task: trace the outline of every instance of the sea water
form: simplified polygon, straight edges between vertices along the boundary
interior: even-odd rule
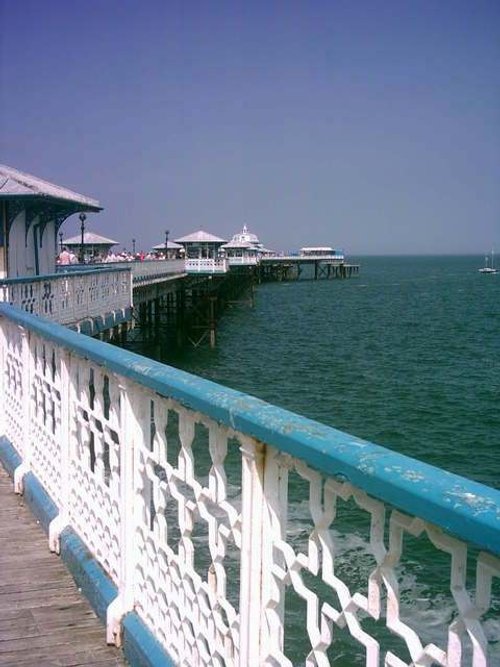
[[[227,309],[219,323],[217,349],[186,347],[181,354],[169,355],[169,363],[212,380],[240,390],[381,445],[500,489],[500,274],[480,274],[481,257],[459,257],[380,257],[350,258],[351,263],[360,263],[360,276],[351,279],[270,283],[257,286],[254,309],[244,305]]]
[[[254,308],[242,305],[229,308],[219,322],[217,348],[186,348],[179,354],[164,350],[161,358],[183,369],[253,395],[391,449],[500,489],[500,275],[479,274],[482,257],[372,257],[350,258],[351,263],[360,263],[360,276],[351,279],[262,284],[256,288]],[[426,540],[414,543],[400,573],[407,617],[421,629],[425,639],[446,647],[446,630],[455,606],[449,592],[449,563]],[[344,519],[351,526],[342,532],[342,516],[335,536],[338,550],[337,573],[346,572],[352,589],[362,587],[373,564],[367,550],[367,529],[353,508],[345,508]],[[286,604],[290,609],[287,653],[296,664],[303,664],[309,646],[305,636],[305,603],[294,595]],[[364,664],[364,651],[342,630],[331,653],[331,663],[339,667]],[[306,497],[291,507],[291,536],[296,547],[306,543],[309,529]],[[488,620],[488,630],[495,657],[500,665],[498,621]],[[373,630],[403,658],[408,659],[404,647],[380,630]],[[497,594],[495,604],[497,619],[500,606]],[[297,479],[297,498],[300,494],[301,481]]]

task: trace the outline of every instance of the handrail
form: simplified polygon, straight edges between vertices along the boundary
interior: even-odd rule
[[[345,478],[374,496],[403,510],[421,517],[460,537],[500,556],[500,491],[364,440],[265,402],[255,397],[223,386],[125,350],[79,335],[57,325],[34,318],[22,311],[0,303],[0,316],[7,316],[13,321],[154,391],[163,396],[177,400],[187,407],[200,412],[225,425],[267,443],[303,460],[326,474]]]
[[[72,527],[119,591],[107,609],[108,641],[119,641],[121,620],[133,609],[175,663],[237,667],[296,664],[296,655],[288,642],[301,638],[300,654],[326,666],[342,641],[336,627],[348,634],[349,655],[366,656],[365,665],[462,664],[466,656],[474,666],[485,666],[500,655],[490,628],[500,600],[492,595],[492,579],[500,576],[500,492],[378,446],[239,392],[74,332],[3,303],[0,310],[0,438],[12,444],[21,462],[13,474],[19,488],[28,470],[41,483],[59,511],[49,527],[49,544],[57,550],[58,536],[65,526]],[[418,609],[434,603],[436,581],[428,548],[447,563],[437,574],[450,599],[439,631]],[[290,591],[308,610],[299,620],[289,615]],[[407,567],[406,579],[424,577],[423,585],[413,586],[408,604],[403,571]],[[352,522],[353,512],[362,515],[361,523]],[[473,577],[468,558],[477,566]]]

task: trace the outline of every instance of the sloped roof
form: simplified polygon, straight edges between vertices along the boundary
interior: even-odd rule
[[[183,237],[174,240],[178,243],[224,243],[227,241],[219,237],[213,235],[202,230],[197,231]]]
[[[251,242],[247,241],[235,241],[233,240],[221,246],[224,249],[237,249],[241,248],[245,249],[252,248],[256,250],[258,249]]]
[[[84,232],[84,245],[118,245],[119,242],[113,240],[99,235],[91,232]],[[81,234],[62,241],[63,245],[81,245]]]
[[[168,249],[181,249],[183,246],[175,242],[169,240],[168,243]],[[161,243],[152,247],[155,250],[164,250],[165,248],[165,243]]]
[[[329,251],[334,252],[334,248],[327,246],[315,246],[313,247],[304,247],[300,248],[301,253],[302,252],[309,252],[320,251],[324,252]]]
[[[87,209],[98,211],[102,209],[97,200],[85,196],[63,187],[41,179],[8,166],[0,164],[0,199],[4,198],[39,197],[65,201],[81,205]]]

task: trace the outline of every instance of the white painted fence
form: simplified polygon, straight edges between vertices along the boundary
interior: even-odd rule
[[[185,260],[185,271],[188,273],[206,273],[210,274],[221,273],[227,273],[229,265],[227,259],[217,258],[190,258]]]
[[[42,316],[46,319],[66,325],[74,324],[90,318],[99,317],[112,312],[129,309],[132,304],[132,275],[129,268],[111,268],[98,271],[74,271],[43,276],[0,280],[0,301],[9,303],[30,313]]]
[[[174,276],[185,273],[185,263],[183,259],[155,260],[148,260],[125,262],[119,262],[104,264],[104,266],[111,267],[128,268],[132,271],[133,281],[134,284],[143,283],[150,283],[162,280],[170,276]],[[103,265],[91,265],[95,268]]]
[[[229,266],[254,266],[258,264],[260,260],[260,258],[256,256],[232,256],[227,258],[227,263],[228,261]]]
[[[24,460],[16,478],[31,469],[56,503],[60,513],[51,530],[52,548],[57,546],[57,530],[71,524],[120,590],[108,611],[109,639],[118,636],[120,615],[133,607],[178,665],[359,665],[401,667],[419,665],[500,665],[499,595],[491,583],[500,576],[500,493],[206,381],[0,305],[0,344],[1,382],[0,433],[10,441]]]

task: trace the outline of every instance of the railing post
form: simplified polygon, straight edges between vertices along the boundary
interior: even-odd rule
[[[272,572],[274,567],[285,568],[284,556],[280,557],[274,550],[274,544],[278,541],[286,542],[286,527],[288,512],[288,469],[283,460],[284,455],[272,447],[268,446],[266,452],[264,494],[265,492],[266,510],[263,522],[263,563],[262,596],[261,661],[265,660],[273,653],[283,652],[284,641],[285,587],[283,583],[275,578]]]
[[[4,318],[0,318],[0,394],[3,398],[6,392],[5,383],[6,362],[7,356],[7,338],[5,329],[9,326],[8,321]],[[0,409],[0,435],[4,435],[6,430],[5,409]],[[0,302],[2,299],[2,291],[0,288]]]
[[[272,549],[275,540],[286,540],[286,528],[288,501],[288,470],[278,458],[279,452],[272,447],[240,435],[242,446],[242,545],[240,587],[240,667],[263,664],[266,658],[283,650],[284,638],[284,585],[276,582],[272,572],[274,565],[283,566],[285,562],[277,561]]]
[[[30,470],[31,464],[31,422],[30,418],[31,408],[31,398],[30,393],[31,389],[32,363],[30,347],[30,339],[29,332],[24,328],[20,326],[21,344],[22,372],[22,380],[23,422],[22,451],[22,463],[14,470],[14,491],[19,494],[23,494],[23,479],[25,474]]]
[[[263,498],[265,445],[251,438],[241,437],[242,467],[242,536],[240,586],[240,645],[239,666],[260,665],[260,652],[262,613],[261,603],[262,595],[262,549],[264,496]]]
[[[74,387],[71,378],[71,353],[66,350],[60,350],[60,385],[60,399],[61,403],[60,410],[59,440],[60,452],[60,475],[61,483],[60,494],[58,498],[59,514],[49,523],[49,550],[60,554],[60,536],[65,527],[69,524],[69,517],[68,513],[70,492],[70,471],[71,467],[70,454],[70,440],[72,436],[72,432],[70,420],[72,412],[71,407],[75,404],[74,397]]]
[[[55,293],[54,313],[55,321],[59,322],[63,322],[63,314],[61,304],[62,304],[64,288],[65,279],[59,279],[54,281]]]
[[[135,568],[138,560],[136,531],[137,517],[136,489],[138,489],[137,468],[136,461],[140,443],[145,439],[146,409],[146,401],[142,390],[123,379],[119,386],[120,396],[120,556],[120,564],[118,588],[118,595],[107,608],[107,642],[121,646],[121,619],[129,611],[133,610],[134,600]]]
[[[134,308],[133,307],[133,272],[131,269],[128,274],[128,281],[129,301],[130,307]],[[120,298],[121,296],[121,288],[120,290]],[[121,279],[120,281],[120,288],[121,286]]]

